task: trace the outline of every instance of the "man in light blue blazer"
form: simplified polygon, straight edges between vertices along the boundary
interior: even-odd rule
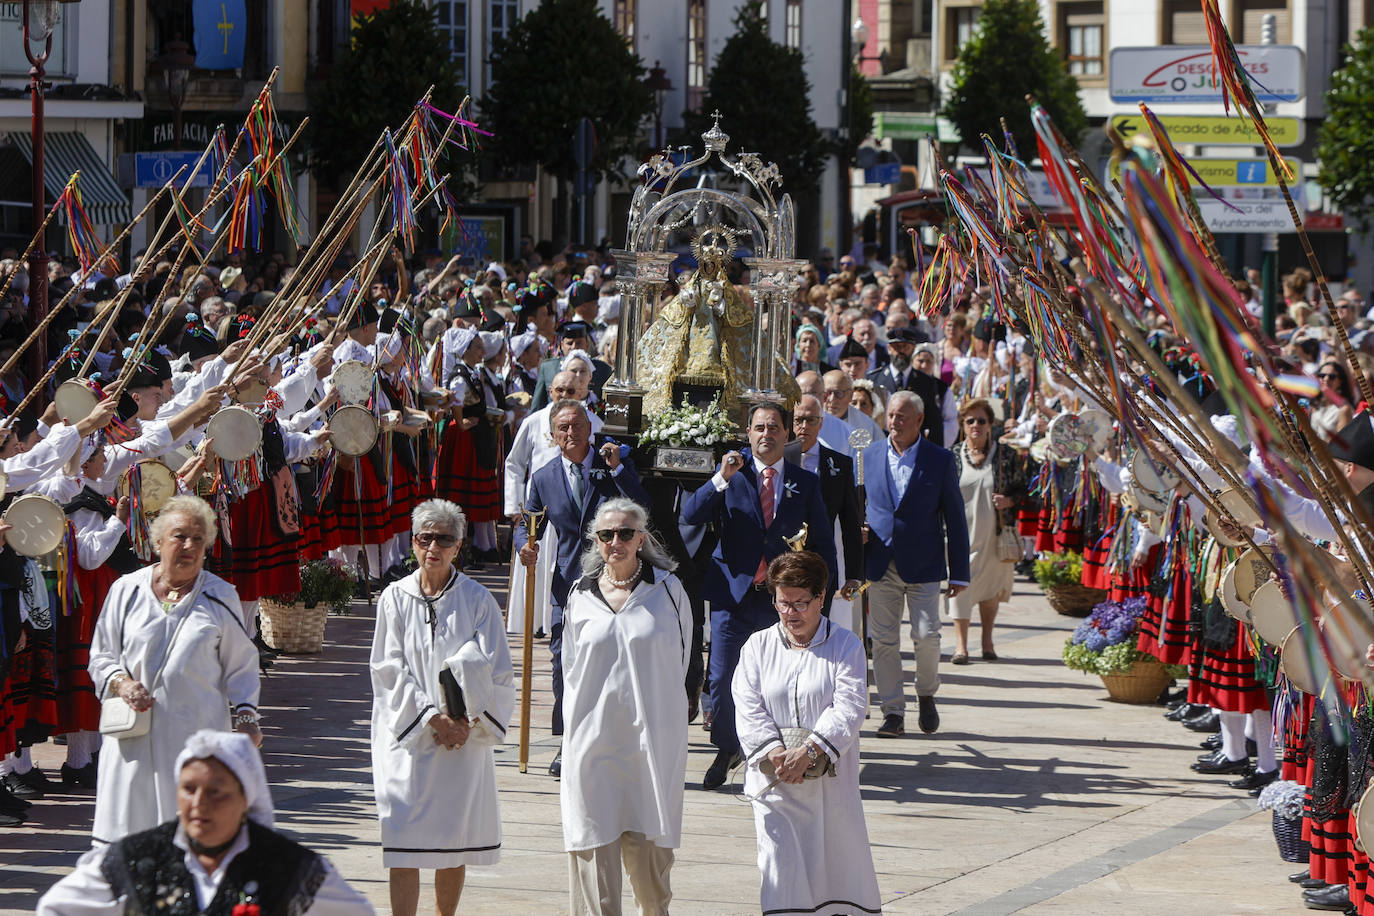
[[[952,453],[922,437],[923,401],[917,394],[903,389],[892,394],[887,407],[889,439],[865,452],[865,481],[869,534],[867,563],[870,585],[869,622],[875,683],[884,719],[876,736],[891,739],[903,735],[905,704],[900,649],[900,632],[904,606],[909,606],[915,657],[915,682],[921,731],[933,734],[940,725],[934,697],[939,685],[941,584],[948,580],[947,596],[953,597],[967,587],[970,579],[969,544],[964,505]]]
[[[831,571],[831,592],[836,586],[837,565],[833,532],[817,476],[783,460],[789,425],[782,405],[764,401],[752,407],[749,417],[750,450],[726,453],[715,476],[685,499],[680,517],[685,525],[713,524],[719,541],[704,571],[702,594],[711,605],[710,696],[712,715],[711,740],[719,750],[702,783],[707,790],[723,785],[730,769],[741,760],[731,685],[741,648],[750,635],[779,621],[765,577],[767,564],[788,549],[784,539],[794,537],[807,525],[805,548],[823,557]]]

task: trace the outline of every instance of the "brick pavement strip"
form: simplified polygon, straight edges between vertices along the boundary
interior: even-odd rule
[[[1268,811],[1256,813],[1250,800],[1218,779],[1189,773],[1197,736],[1161,719],[1158,708],[1110,703],[1099,681],[1062,668],[1058,653],[1074,622],[1053,614],[1036,587],[1018,583],[1018,592],[999,617],[999,662],[942,667],[940,734],[884,741],[873,738],[877,715],[866,723],[862,746],[864,807],[886,913],[933,914],[1262,913],[1283,915],[1306,912],[1272,841]],[[322,655],[283,657],[264,681],[265,753],[280,826],[329,858],[386,913],[387,893],[371,786],[368,729],[371,702],[367,665],[373,614],[359,601],[351,616],[330,618]],[[548,732],[550,700],[546,641],[535,650],[531,767],[521,776],[514,743],[497,750],[505,851],[499,866],[469,870],[462,913],[549,914],[566,912],[567,880],[559,827],[558,784],[545,773],[558,745]],[[703,730],[693,725],[682,845],[673,872],[674,914],[743,914],[757,912],[757,879],[752,813],[735,792],[703,792],[698,784],[712,753]],[[78,792],[38,801],[29,826],[0,835],[0,913],[31,913],[39,893],[67,871],[87,842],[92,810],[90,793]],[[39,765],[56,777],[63,749],[48,744],[34,750]],[[507,576],[499,569],[478,577],[502,597]]]

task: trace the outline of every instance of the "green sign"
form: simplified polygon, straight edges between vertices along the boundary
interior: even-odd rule
[[[950,121],[930,114],[879,111],[874,113],[874,127],[873,136],[878,139],[923,140],[932,135],[942,142],[951,142],[958,139]]]

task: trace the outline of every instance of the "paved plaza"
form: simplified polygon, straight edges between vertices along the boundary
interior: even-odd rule
[[[1013,601],[1001,611],[998,662],[942,667],[940,733],[875,740],[876,711],[864,728],[861,778],[868,826],[885,912],[908,914],[1294,914],[1306,912],[1271,839],[1270,816],[1219,778],[1190,773],[1198,736],[1162,719],[1159,708],[1110,703],[1098,679],[1066,670],[1058,656],[1073,621],[1053,613],[1036,586],[1019,581]],[[263,682],[265,754],[280,827],[327,856],[384,913],[389,911],[371,784],[368,733],[371,698],[367,663],[373,620],[367,605],[356,601],[352,616],[330,618],[323,655],[283,657]],[[497,750],[505,842],[499,866],[469,870],[461,913],[548,914],[567,912],[567,881],[559,819],[558,782],[545,774],[557,746],[547,727],[550,703],[546,640],[536,643],[531,771],[520,775],[514,742]],[[713,754],[699,723],[692,726],[683,843],[672,873],[674,914],[744,914],[758,912],[753,818],[735,779],[732,791],[702,792],[698,783]],[[31,913],[40,892],[65,873],[88,842],[93,795],[82,790],[37,802],[29,825],[0,836],[0,912]],[[55,777],[63,750],[48,743],[35,750],[37,763]],[[503,569],[481,578],[502,597],[507,582]],[[511,641],[519,677],[519,643]]]

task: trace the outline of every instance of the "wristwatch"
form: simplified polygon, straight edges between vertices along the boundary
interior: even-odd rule
[[[805,746],[811,765],[815,765],[818,761],[820,752],[816,745],[807,740],[804,746]]]

